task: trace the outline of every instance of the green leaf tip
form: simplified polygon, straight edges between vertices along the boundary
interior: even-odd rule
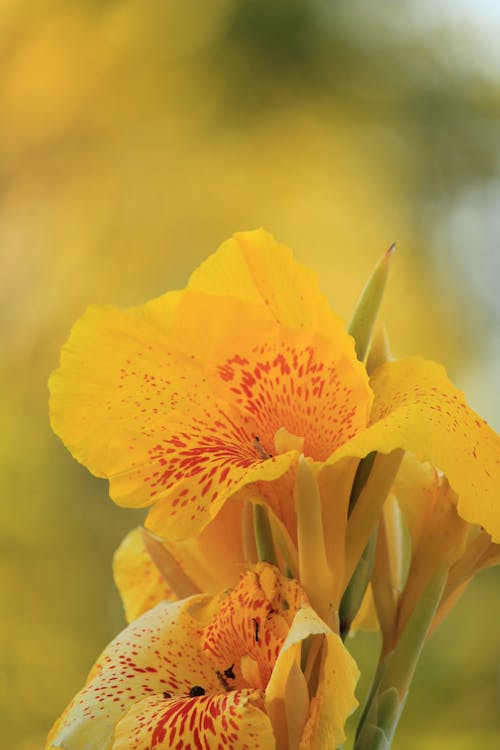
[[[368,352],[373,330],[387,281],[391,259],[396,247],[396,243],[392,243],[377,264],[367,282],[357,302],[350,322],[347,329],[349,334],[354,337],[356,354],[360,361],[364,361]]]

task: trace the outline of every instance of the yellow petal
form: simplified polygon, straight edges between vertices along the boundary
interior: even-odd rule
[[[144,547],[142,532],[142,528],[137,528],[129,532],[116,551],[113,562],[113,572],[116,585],[122,598],[128,623],[132,621],[158,604],[161,600],[174,598],[173,593],[162,576]]]
[[[387,453],[398,447],[413,452],[420,461],[429,460],[447,476],[458,497],[458,512],[466,521],[484,526],[496,542],[500,540],[500,506],[498,499],[500,492],[500,437],[467,406],[463,394],[452,385],[441,366],[418,358],[410,358],[381,365],[373,374],[371,382],[375,397],[371,419],[372,425],[336,452],[332,460],[345,456],[364,456],[374,450]]]
[[[196,536],[177,542],[171,542],[167,544],[185,572],[203,592],[215,593],[236,586],[243,572],[246,559],[243,548],[243,518],[244,504],[234,497],[223,505],[221,510],[211,522]]]
[[[313,607],[328,624],[332,625],[336,614],[333,601],[334,591],[334,575],[328,564],[320,492],[315,472],[311,464],[302,456],[299,461],[296,480],[295,495],[297,514],[298,557],[301,583]]]
[[[147,525],[157,534],[174,539],[193,536],[217,514],[225,501],[250,482],[273,481],[286,472],[298,456],[296,449],[265,460],[273,452],[274,436],[283,427],[291,434],[304,437],[304,452],[317,460],[323,460],[366,425],[372,398],[365,372],[354,356],[352,341],[341,331],[328,336],[306,328],[292,329],[276,323],[265,307],[228,297],[215,297],[190,291],[167,296],[125,313],[109,308],[91,308],[75,327],[61,357],[61,368],[50,378],[52,425],[78,459],[98,475],[109,478],[111,495],[119,504],[140,507],[161,501],[161,507],[154,510]],[[168,312],[162,326],[161,315],[165,306]]]
[[[329,335],[341,335],[345,338],[344,324],[331,310],[326,299],[319,288],[316,276],[311,270],[294,260],[290,249],[277,242],[267,231],[259,230],[236,233],[232,238],[222,244],[216,253],[208,258],[192,275],[189,282],[189,288],[220,295],[235,295],[245,301],[257,302],[266,306],[276,321],[295,327],[308,326]]]
[[[111,750],[196,750],[219,750],[226,747],[235,750],[275,750],[275,741],[269,717],[258,707],[261,701],[259,692],[248,690],[240,690],[216,695],[177,698],[166,701],[158,696],[147,698],[134,705],[118,724]]]
[[[391,637],[392,630],[396,623],[396,616],[397,608],[404,581],[405,550],[403,528],[403,519],[400,507],[393,493],[386,499],[380,519],[378,528],[376,552],[372,577],[372,589],[376,604],[376,611],[385,640]]]
[[[266,691],[266,708],[273,722],[278,742],[278,748],[287,748],[289,725],[285,728],[283,718],[286,714],[286,704],[290,697],[286,695],[289,673],[297,662],[298,646],[311,635],[324,636],[325,640],[318,690],[311,703],[309,716],[300,741],[300,750],[328,750],[339,746],[345,738],[344,728],[346,719],[358,705],[354,692],[359,675],[357,667],[341,640],[318,616],[310,606],[303,605],[297,612],[287,637],[282,648]]]

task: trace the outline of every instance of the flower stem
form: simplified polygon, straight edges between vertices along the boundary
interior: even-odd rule
[[[426,589],[417,604],[393,651],[385,656],[379,666],[369,698],[361,718],[353,750],[386,750],[390,745],[408,694],[409,687],[423,646],[442,596],[448,574],[448,566],[442,566],[436,570]]]

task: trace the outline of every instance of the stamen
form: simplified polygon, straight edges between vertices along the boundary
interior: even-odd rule
[[[255,641],[258,642],[259,642],[259,622],[256,618],[252,618],[252,622],[254,623],[255,633]]]
[[[255,436],[254,441],[254,447],[258,455],[262,460],[266,460],[272,458],[272,454],[267,453],[267,452],[261,443],[259,436]]]
[[[228,693],[231,689],[227,680],[223,673],[222,673],[218,670],[216,670],[216,675],[223,688]]]

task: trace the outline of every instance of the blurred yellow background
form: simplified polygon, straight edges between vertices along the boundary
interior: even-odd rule
[[[0,679],[3,745],[11,750],[40,749],[50,724],[79,687],[98,652],[124,624],[121,607],[113,587],[110,563],[115,546],[141,515],[113,507],[106,486],[77,465],[48,428],[46,381],[72,324],[90,302],[130,306],[184,284],[192,268],[234,231],[263,225],[317,272],[334,308],[346,317],[376,259],[394,239],[399,245],[384,309],[395,355],[417,353],[442,361],[482,415],[500,430],[499,359],[500,286],[499,241],[500,67],[491,39],[500,29],[500,15],[492,2],[476,2],[472,18],[464,2],[343,3],[332,0],[168,0],[0,0],[0,221],[2,349],[2,459]],[[429,644],[393,746],[397,750],[497,748],[500,744],[499,574],[491,570],[478,579]],[[374,662],[375,636],[361,635],[352,646],[364,665]]]

